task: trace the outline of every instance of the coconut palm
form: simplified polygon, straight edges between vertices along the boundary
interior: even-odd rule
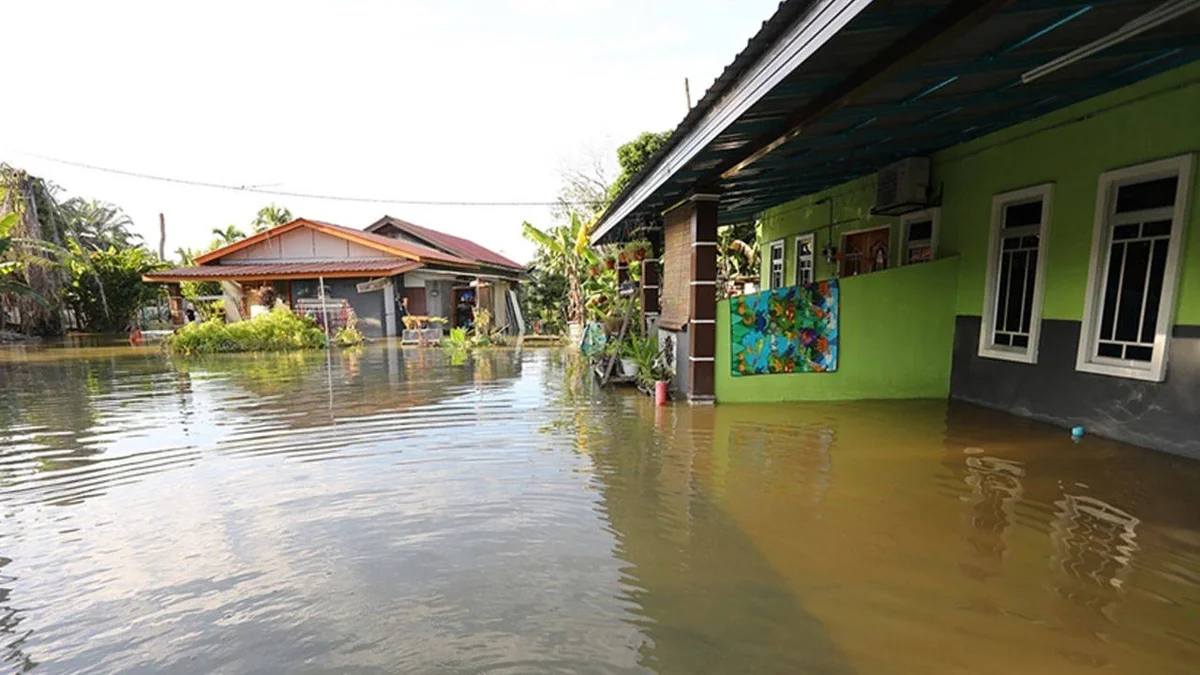
[[[65,224],[68,235],[84,249],[97,251],[106,250],[110,248],[124,249],[139,245],[141,237],[130,230],[134,222],[115,205],[93,200],[86,200],[76,197],[63,202],[59,207],[58,211]]]
[[[230,224],[225,228],[213,228],[212,232],[217,238],[214,242],[218,247],[228,245],[240,240],[247,236],[244,232],[235,225]]]
[[[259,233],[271,228],[285,224],[293,220],[290,210],[285,207],[278,206],[273,203],[260,209],[257,214],[252,224],[255,233]]]

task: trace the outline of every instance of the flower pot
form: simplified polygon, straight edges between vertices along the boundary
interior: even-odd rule
[[[624,252],[622,252],[619,257],[619,262],[623,264],[627,264],[629,262],[628,255]]]
[[[622,358],[620,361],[622,372],[626,377],[636,377],[639,371],[637,362],[631,359]]]
[[[655,383],[655,402],[656,406],[666,406],[668,402],[668,382],[661,380]]]
[[[640,262],[644,260],[646,256],[646,250],[640,248],[633,251],[633,256],[634,260]]]
[[[614,270],[616,263],[615,259],[605,259],[605,265],[608,270]]]

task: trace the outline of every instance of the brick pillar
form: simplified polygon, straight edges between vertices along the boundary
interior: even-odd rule
[[[185,301],[182,295],[180,283],[169,283],[167,286],[169,314],[173,325],[178,326],[184,325],[185,321]]]
[[[717,229],[718,199],[716,195],[698,194],[691,197],[691,241],[692,245],[689,302],[689,358],[688,397],[691,402],[713,402],[715,393],[715,362],[716,329]]]

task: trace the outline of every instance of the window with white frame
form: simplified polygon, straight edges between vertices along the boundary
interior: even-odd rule
[[[768,288],[773,289],[782,288],[784,285],[784,240],[778,240],[773,242],[769,245],[768,266]]]
[[[979,343],[979,356],[1031,363],[1036,362],[1041,319],[1046,253],[1053,185],[1046,184],[993,196],[987,273]]]
[[[1168,339],[1171,329],[1194,157],[1185,155],[1102,174],[1099,181],[1089,276],[1076,368],[1081,371],[1161,382],[1165,378]]]
[[[814,234],[803,234],[795,237],[795,253],[794,284],[799,286],[812,283],[814,279]]]
[[[932,261],[935,257],[940,220],[940,208],[934,208],[906,215],[901,218],[901,222],[904,241],[903,256],[901,260],[901,265],[906,265]]]

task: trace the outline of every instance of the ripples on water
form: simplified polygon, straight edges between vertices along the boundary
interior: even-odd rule
[[[437,351],[391,350],[168,360],[155,351],[120,348],[0,350],[0,652],[11,671],[337,672],[978,673],[1187,673],[1200,665],[1200,469],[1197,464],[1092,438],[1076,445],[1060,430],[968,407],[926,402],[652,408],[641,396],[595,390],[561,352],[496,351],[454,366]]]

